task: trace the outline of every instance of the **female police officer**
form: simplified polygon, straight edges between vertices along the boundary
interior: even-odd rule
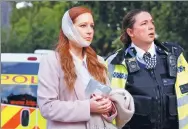
[[[155,40],[155,28],[152,17],[147,11],[141,10],[132,10],[124,17],[123,22],[123,32],[120,40],[124,43],[124,47],[115,53],[107,57],[108,69],[110,75],[112,88],[113,87],[125,88],[133,95],[135,103],[135,113],[133,117],[129,123],[125,125],[123,129],[188,129],[188,65],[182,53],[182,49],[179,45],[172,43],[160,43]]]

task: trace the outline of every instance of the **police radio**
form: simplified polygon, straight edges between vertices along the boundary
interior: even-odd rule
[[[172,53],[169,53],[167,57],[168,68],[169,74],[171,77],[176,77],[177,71],[177,57],[175,55],[174,49],[177,49],[173,47],[172,49]]]

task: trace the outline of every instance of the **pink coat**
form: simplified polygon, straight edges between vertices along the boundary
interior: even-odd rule
[[[47,119],[47,128],[50,129],[90,129],[96,126],[99,128],[103,129],[104,127],[103,120],[102,118],[110,122],[116,117],[117,113],[117,111],[115,114],[108,118],[97,115],[90,114],[90,105],[89,100],[85,99],[84,87],[83,84],[78,77],[75,83],[74,89],[73,92],[70,92],[65,84],[65,82],[63,78],[63,72],[61,68],[58,56],[58,54],[52,53],[53,54],[45,55],[41,60],[38,75],[39,84],[38,85],[37,96],[39,108],[43,117]]]

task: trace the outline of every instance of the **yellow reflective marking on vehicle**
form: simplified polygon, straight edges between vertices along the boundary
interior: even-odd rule
[[[12,84],[27,85],[37,85],[38,81],[38,79],[37,75],[29,75],[15,74],[1,74],[1,84]]]
[[[2,104],[1,105],[1,113],[5,107],[6,109],[6,106]]]
[[[33,128],[36,124],[36,110],[35,110],[31,113],[30,114],[29,118],[29,122],[28,126],[25,127],[20,124],[18,124],[20,125],[15,128],[17,129],[33,129]]]
[[[41,111],[37,109],[38,113],[37,112],[38,116],[37,114],[38,118],[38,127],[41,129],[46,129],[47,127],[46,128],[47,123],[46,125],[46,119],[43,118],[40,112]]]
[[[10,106],[6,106],[1,113],[1,127],[2,127],[16,114],[22,109],[22,107]]]

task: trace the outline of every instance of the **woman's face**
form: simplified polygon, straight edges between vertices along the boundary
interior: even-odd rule
[[[135,22],[132,29],[129,29],[129,33],[128,33],[131,38],[132,41],[136,43],[152,43],[154,41],[155,35],[155,28],[152,17],[148,12],[142,12],[138,14],[135,17]]]
[[[93,39],[94,33],[94,23],[92,15],[89,13],[84,13],[80,15],[74,20],[74,24],[76,28],[80,34],[81,36],[86,42],[91,43]]]

